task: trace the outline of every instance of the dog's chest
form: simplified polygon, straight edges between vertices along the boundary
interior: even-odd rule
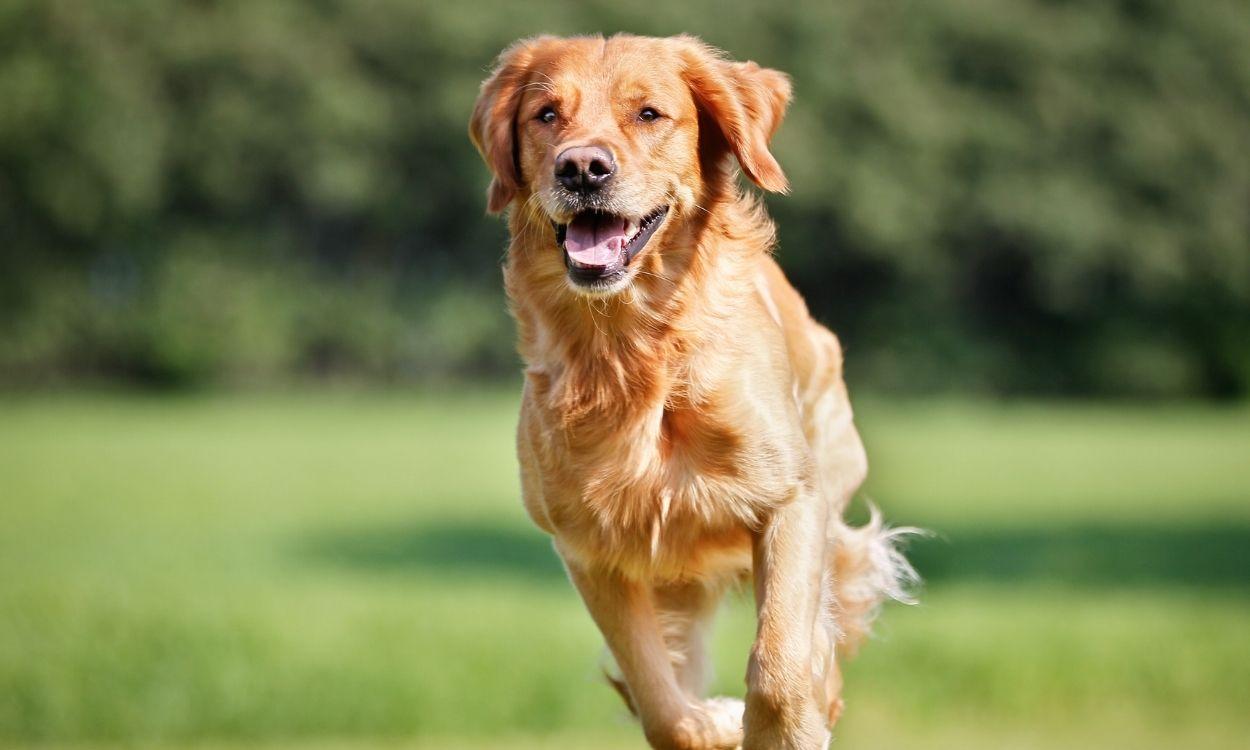
[[[770,508],[783,501],[794,479],[767,442],[736,428],[711,411],[679,402],[658,405],[628,420],[584,419],[569,423],[550,413],[542,421],[548,429],[533,430],[529,437],[539,443],[532,455],[539,459],[544,509],[565,552],[609,563],[625,571],[647,578],[685,578],[716,575],[749,565],[751,532]]]

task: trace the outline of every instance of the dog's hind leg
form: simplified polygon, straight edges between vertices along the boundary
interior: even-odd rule
[[[708,714],[715,717],[718,723],[740,727],[744,709],[741,699],[725,697],[706,698],[712,675],[707,643],[716,612],[725,589],[723,583],[709,583],[694,581],[655,587],[654,594],[658,616],[676,678],[683,689]]]
[[[817,705],[824,709],[827,726],[831,729],[840,717],[844,704],[841,696],[843,684],[839,660],[842,655],[842,634],[837,621],[836,585],[831,571],[825,573],[822,583],[821,604],[813,636],[812,657],[812,672],[816,680],[814,687]],[[833,550],[827,549],[826,556]]]
[[[657,586],[654,591],[657,614],[678,682],[685,691],[696,699],[705,695],[711,675],[707,651],[707,639],[722,593],[721,587],[697,581]]]
[[[670,650],[662,629],[653,591],[649,587],[609,570],[585,567],[565,556],[568,572],[600,630],[622,674],[625,689],[623,693],[637,713],[649,743],[658,750],[731,750],[738,747],[742,739],[741,713],[719,702],[701,701],[690,695],[679,681],[671,660]]]

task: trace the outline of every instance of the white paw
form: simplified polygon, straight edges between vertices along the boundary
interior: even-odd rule
[[[656,732],[647,732],[653,746],[685,750],[739,750],[743,735],[742,722],[744,707],[743,701],[729,698],[716,698],[690,704],[685,715],[670,726],[661,728]]]
[[[745,706],[743,700],[727,697],[715,697],[707,700],[703,703],[703,707],[716,727],[719,734],[723,736],[741,736],[743,717]]]

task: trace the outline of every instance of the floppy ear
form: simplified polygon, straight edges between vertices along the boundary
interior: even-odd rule
[[[780,124],[791,97],[791,87],[788,77],[779,71],[763,68],[752,62],[737,63],[725,60],[720,52],[692,37],[680,37],[685,65],[685,76],[700,110],[716,124],[728,147],[736,157],[745,175],[763,189],[774,192],[788,192],[788,179],[768,148],[768,142]]]
[[[469,136],[491,170],[493,178],[488,191],[488,211],[493,214],[502,211],[513,199],[519,189],[521,178],[515,131],[517,111],[536,46],[542,38],[520,40],[501,52],[493,73],[482,84],[469,124]]]

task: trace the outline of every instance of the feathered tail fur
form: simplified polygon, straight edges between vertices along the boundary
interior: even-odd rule
[[[856,528],[839,522],[831,541],[833,552],[832,588],[828,602],[838,631],[838,640],[843,653],[853,653],[868,635],[882,604],[888,599],[910,604],[916,602],[912,590],[920,581],[919,576],[902,551],[906,538],[927,533],[916,527],[887,527],[876,505],[870,505],[870,520],[864,525]]]

